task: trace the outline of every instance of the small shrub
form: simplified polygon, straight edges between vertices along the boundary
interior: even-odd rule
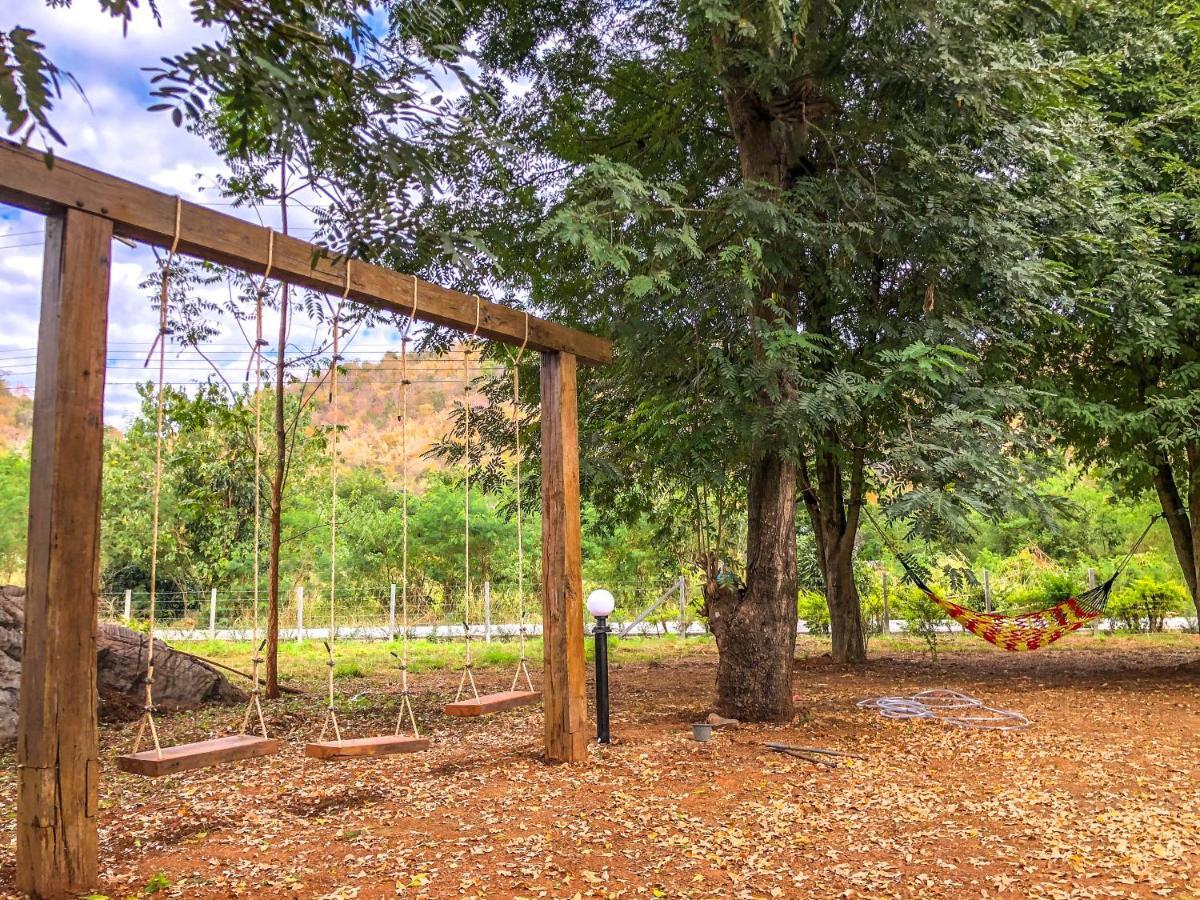
[[[1127,587],[1114,593],[1108,605],[1107,614],[1123,628],[1135,632],[1162,632],[1167,616],[1185,611],[1189,599],[1185,590],[1179,584],[1147,578],[1139,578]]]
[[[171,883],[167,875],[162,872],[158,872],[149,878],[144,888],[144,893],[151,895],[157,893],[170,887]]]
[[[799,618],[805,622],[810,633],[816,635],[830,635],[830,618],[827,601],[821,593],[804,589],[799,590],[797,609]]]
[[[925,641],[933,661],[937,662],[940,631],[950,621],[946,611],[939,605],[930,600],[926,594],[917,588],[907,587],[897,595],[897,610],[906,621],[908,632],[918,635]]]

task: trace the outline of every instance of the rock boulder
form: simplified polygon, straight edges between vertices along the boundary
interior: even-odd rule
[[[125,626],[102,624],[97,637],[99,709],[103,720],[123,720],[140,714],[144,696],[148,636]],[[155,640],[155,706],[162,711],[184,710],[211,703],[231,703],[245,700],[245,695],[233,686],[214,667],[172,649],[161,641]],[[24,589],[4,585],[0,590],[0,744],[15,738],[24,617]]]

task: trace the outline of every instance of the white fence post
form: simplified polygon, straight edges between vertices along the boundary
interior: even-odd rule
[[[303,586],[298,586],[296,590],[297,592],[297,618],[296,641],[301,642],[304,638],[304,590]]]
[[[124,593],[124,619],[126,626],[132,621],[132,608],[131,597],[132,593],[131,589],[126,589]]]
[[[389,640],[395,640],[396,634],[396,605],[397,585],[393,582],[390,586],[389,621]]]
[[[993,611],[992,606],[992,597],[990,573],[987,569],[983,569],[983,590],[984,596],[985,612],[991,613]]]
[[[490,581],[484,581],[483,588],[484,614],[485,642],[490,644],[492,637],[491,602]]]
[[[210,598],[209,621],[209,636],[210,640],[215,639],[216,633],[217,597],[217,590],[215,587],[211,589]]]

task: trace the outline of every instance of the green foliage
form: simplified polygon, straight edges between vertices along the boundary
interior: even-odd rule
[[[1115,591],[1109,602],[1107,614],[1124,628],[1136,632],[1162,632],[1165,617],[1184,614],[1190,606],[1187,591],[1177,583],[1157,581],[1149,578],[1140,578],[1126,587]]]
[[[906,587],[897,593],[893,608],[899,616],[906,620],[908,632],[919,636],[924,642],[933,660],[937,662],[940,638],[950,621],[946,611],[939,605],[930,600],[924,592],[912,587]]]
[[[1075,270],[1080,295],[1062,308],[1059,326],[1037,334],[1044,364],[1035,370],[1046,411],[1083,462],[1108,468],[1117,482],[1131,495],[1153,492],[1174,533],[1176,551],[1186,581],[1200,610],[1200,572],[1192,538],[1198,507],[1185,501],[1200,488],[1200,244],[1196,239],[1200,196],[1197,136],[1200,132],[1200,106],[1196,102],[1196,73],[1200,58],[1200,22],[1194,4],[1134,0],[1086,4],[1068,40],[1092,65],[1081,98],[1110,125],[1104,155],[1089,188],[1107,201],[1094,238],[1085,244],[1068,243],[1055,248],[1055,255]]]
[[[11,577],[23,570],[26,548],[26,533],[28,520],[29,462],[25,456],[7,452],[0,452],[0,569]]]
[[[816,635],[828,635],[830,630],[830,616],[827,601],[824,594],[809,590],[801,589],[798,595],[797,616],[805,622],[810,633]]]
[[[148,895],[152,895],[168,889],[171,885],[170,879],[164,872],[157,872],[148,879],[142,891]]]

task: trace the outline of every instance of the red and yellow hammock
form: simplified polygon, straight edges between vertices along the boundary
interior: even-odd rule
[[[921,581],[917,574],[910,571],[910,576],[923,592],[969,632],[1003,649],[1010,651],[1035,650],[1053,643],[1069,633],[1097,619],[1103,614],[1112,585],[1112,579],[1099,586],[1076,597],[1072,597],[1044,609],[1008,615],[997,613],[978,612],[941,597]]]
[[[1053,643],[1069,633],[1101,617],[1104,613],[1115,582],[1143,543],[1162,514],[1153,515],[1144,530],[1107,581],[1084,592],[1043,609],[1013,614],[978,612],[943,598],[930,588],[876,520],[869,507],[864,507],[868,520],[905,570],[910,580],[932,601],[942,608],[969,632],[1003,649],[1010,651],[1035,650]]]

